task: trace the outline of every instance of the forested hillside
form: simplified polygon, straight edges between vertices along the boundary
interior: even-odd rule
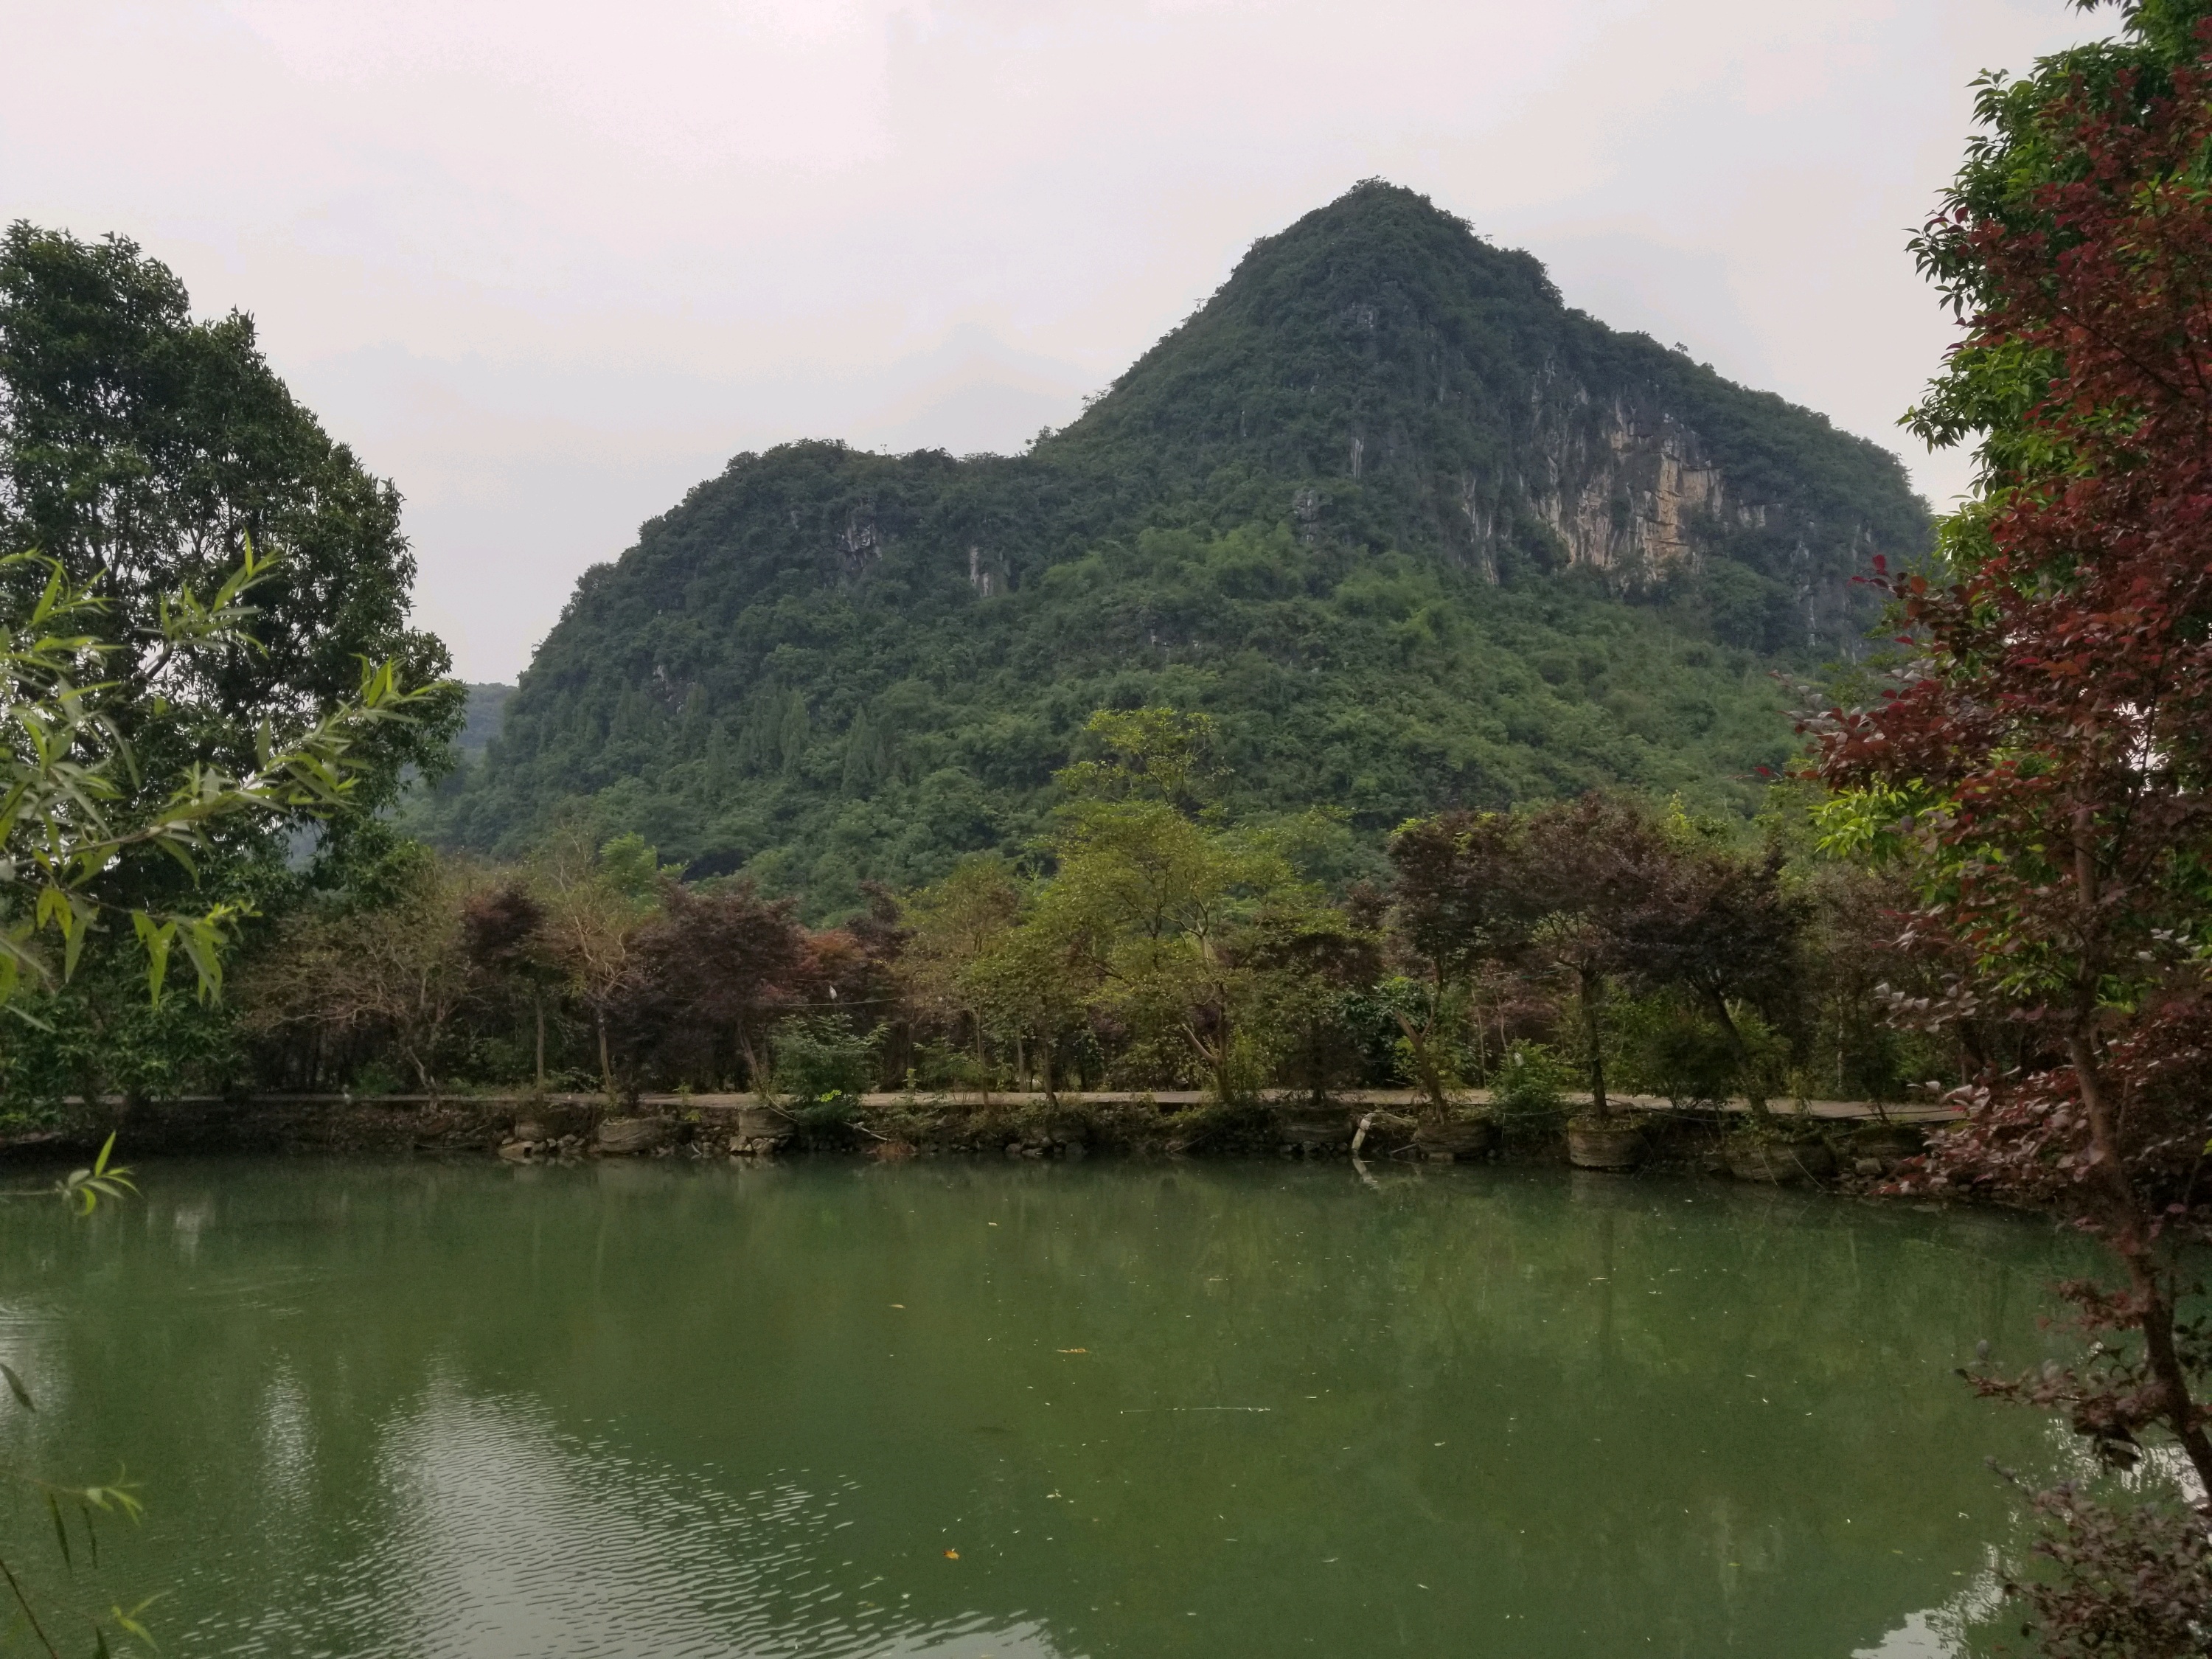
[[[1025,845],[1051,803],[1051,780],[1093,708],[1167,702],[1214,716],[1244,816],[1340,806],[1357,844],[1419,811],[1561,796],[1618,781],[1737,807],[1791,744],[1778,670],[1808,672],[1855,650],[1870,614],[1852,578],[1875,552],[1910,557],[1924,545],[1928,520],[1893,456],[1775,398],[1735,386],[1680,354],[1566,308],[1533,257],[1494,247],[1418,195],[1370,182],[1253,248],[1220,291],[1066,428],[1015,457],[878,456],[820,441],[740,456],[581,581],[506,709],[501,736],[416,808],[419,827],[446,842],[514,852],[576,812],[605,836],[635,830],[699,875],[744,870],[824,915],[854,905],[864,878],[906,885],[936,878],[964,852]]]

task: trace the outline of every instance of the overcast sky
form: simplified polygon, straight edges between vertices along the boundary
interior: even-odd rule
[[[1218,285],[1247,246],[1371,174],[1407,185],[1547,263],[1570,303],[1668,343],[1899,450],[1932,498],[1962,487],[1964,462],[1922,453],[1893,423],[1939,361],[1948,332],[1903,249],[1960,155],[1973,77],[2113,27],[2054,0],[37,0],[0,2],[0,218],[131,236],[181,273],[201,311],[250,310],[270,361],[331,430],[402,489],[422,568],[418,607],[471,679],[512,679],[560,611],[574,578],[736,452],[805,435],[873,446],[1009,450],[1056,424]]]

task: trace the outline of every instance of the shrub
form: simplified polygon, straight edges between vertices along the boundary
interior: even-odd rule
[[[775,1027],[770,1039],[774,1087],[802,1133],[842,1127],[851,1123],[874,1076],[879,1031],[860,1033],[842,1016],[802,1016],[786,1020]]]
[[[1504,1133],[1519,1137],[1555,1132],[1565,1115],[1565,1091],[1575,1077],[1571,1067],[1547,1044],[1521,1041],[1511,1045],[1498,1069],[1492,1094],[1492,1111]]]
[[[1723,1103],[1738,1092],[1740,1064],[1729,1036],[1711,1016],[1665,995],[1652,995],[1621,1002],[1613,1010],[1616,1073],[1624,1086],[1632,1092],[1662,1096],[1674,1107]]]
[[[1674,996],[1659,994],[1615,1003],[1609,1015],[1613,1066],[1622,1085],[1632,1092],[1662,1095],[1674,1107],[1718,1104],[1740,1096],[1765,1099],[1790,1091],[1789,1046],[1753,1009],[1737,1007],[1732,1014],[1743,1052],[1711,1012]]]

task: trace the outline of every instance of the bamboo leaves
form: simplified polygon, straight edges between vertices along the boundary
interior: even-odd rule
[[[114,1202],[137,1191],[130,1168],[110,1164],[115,1138],[112,1132],[102,1146],[92,1166],[73,1171],[56,1188],[60,1195],[82,1214],[91,1214],[103,1198]],[[13,1374],[9,1372],[9,1385],[28,1403]]]
[[[116,899],[112,873],[145,850],[166,854],[197,881],[199,855],[215,845],[226,823],[244,818],[327,814],[346,805],[364,771],[363,740],[380,726],[411,720],[419,703],[442,688],[406,688],[394,663],[363,664],[356,696],[289,732],[264,717],[254,729],[252,768],[237,774],[195,758],[167,795],[149,797],[119,714],[137,703],[167,702],[159,693],[129,691],[119,679],[101,678],[104,663],[128,647],[100,636],[109,605],[94,588],[73,584],[58,562],[28,552],[0,556],[0,590],[27,574],[39,579],[17,615],[0,619],[0,1002],[12,1003],[27,983],[50,988],[74,976],[88,939],[111,910],[126,916],[146,961],[149,995],[159,1003],[174,950],[185,953],[204,1000],[221,994],[222,948],[247,910],[228,902],[195,912],[153,909]],[[282,562],[258,555],[248,541],[241,561],[206,601],[187,588],[161,599],[155,664],[137,678],[155,683],[168,666],[202,653],[259,650],[246,626],[258,613],[245,597],[277,574]],[[58,966],[42,943],[47,935],[61,942]]]

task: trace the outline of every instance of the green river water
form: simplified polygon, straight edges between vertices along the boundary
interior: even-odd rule
[[[2046,1280],[2082,1267],[2081,1248],[2036,1223],[1686,1182],[1483,1168],[1378,1170],[1369,1185],[1345,1164],[593,1164],[577,1167],[242,1161],[142,1164],[143,1199],[78,1221],[50,1200],[0,1206],[0,1348],[40,1400],[3,1419],[15,1463],[83,1480],[127,1465],[149,1508],[70,1595],[164,1594],[148,1615],[168,1656],[953,1656],[1638,1655],[1901,1659],[1953,1652],[1944,1632],[1987,1590],[1992,1549],[2019,1545],[2018,1503],[1983,1459],[2047,1475],[2069,1454],[2045,1419],[1975,1400],[1952,1374],[1983,1338],[2023,1367],[2045,1353]],[[18,1511],[13,1557],[53,1579],[44,1516]]]

